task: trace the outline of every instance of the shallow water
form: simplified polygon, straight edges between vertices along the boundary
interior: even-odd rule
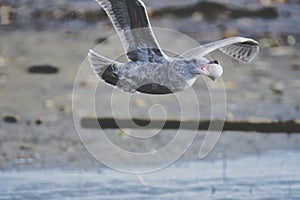
[[[260,156],[253,156],[231,160],[205,161],[191,162],[176,164],[159,172],[141,175],[144,179],[145,185],[143,185],[136,175],[120,173],[109,169],[89,171],[50,170],[32,171],[9,171],[0,173],[0,199],[100,199],[210,199],[300,199],[300,152],[288,151],[273,151]]]

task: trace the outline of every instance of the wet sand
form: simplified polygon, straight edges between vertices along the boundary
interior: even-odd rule
[[[78,70],[85,58],[88,50],[115,33],[110,24],[105,19],[94,25],[86,25],[82,28],[59,27],[54,30],[46,30],[29,29],[21,32],[18,28],[0,32],[0,113],[1,120],[0,127],[0,170],[18,169],[65,168],[96,168],[103,166],[91,156],[85,149],[78,136],[73,122],[72,97],[73,84]],[[255,19],[228,20],[225,28],[220,26],[221,22],[216,22],[211,24],[196,17],[187,17],[175,19],[171,16],[166,16],[161,19],[157,17],[151,18],[153,26],[173,29],[188,34],[200,43],[219,39],[223,37],[237,34],[254,37],[262,43],[262,49],[258,58],[251,64],[238,63],[218,53],[211,54],[212,58],[217,58],[223,65],[225,69],[223,79],[225,84],[227,99],[226,119],[234,121],[264,121],[293,120],[300,119],[300,85],[299,78],[300,72],[299,35],[296,26],[294,30],[281,28],[282,19],[259,22],[262,29],[256,29],[252,32],[248,32],[249,26],[254,26]],[[219,159],[221,154],[229,158],[240,157],[251,154],[258,155],[271,150],[299,150],[300,134],[270,134],[233,132],[229,131],[223,133],[215,148],[207,159]],[[161,103],[165,105],[170,118],[178,118],[179,111],[173,108],[176,102],[174,96],[164,97],[150,97],[146,95],[137,94],[134,101],[129,104],[135,117],[147,117],[149,107],[156,103]],[[209,105],[210,101],[207,90],[206,82],[212,91],[218,92],[221,87],[221,81],[213,82],[200,78],[193,87],[202,101],[198,104],[190,103],[189,96],[182,95],[183,102],[191,111],[196,108],[201,110],[201,119],[209,119],[211,110]],[[174,131],[164,131],[161,137],[156,138],[145,144],[138,144],[126,138],[119,137],[117,130],[108,130],[108,134],[112,135],[112,140],[120,146],[134,152],[145,151],[162,146],[174,136]],[[77,100],[81,102],[81,110],[75,110],[83,117],[87,117],[91,114],[85,109],[89,101],[83,97],[94,89],[98,82],[85,62],[84,66],[87,76],[80,80],[81,85]],[[98,102],[98,117],[111,117],[110,103],[111,88],[103,83],[99,83],[96,95]],[[197,160],[199,148],[205,133],[199,132],[193,145],[180,160]],[[177,50],[178,46],[183,50],[191,47],[175,41],[170,44],[170,36],[161,34],[158,38],[164,48]],[[116,56],[122,54],[122,48],[107,41],[99,50],[100,54]],[[34,74],[28,72],[28,67],[46,65],[59,69],[57,74]],[[106,144],[99,141],[93,141],[93,130],[85,130],[90,132],[90,145],[101,146],[105,152]],[[126,158],[110,154],[108,150],[107,156],[117,160],[124,160],[124,164],[131,164],[126,162]],[[5,116],[11,116],[15,119],[16,123],[5,122]],[[271,30],[261,25],[274,23]],[[122,93],[117,93],[117,100],[127,96]],[[159,119],[160,113],[154,113]],[[121,111],[120,116],[125,116]],[[296,43],[291,42],[294,38]],[[182,138],[183,144],[186,139]]]

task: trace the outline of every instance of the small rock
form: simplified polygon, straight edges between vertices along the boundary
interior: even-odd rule
[[[137,108],[138,107],[142,108],[146,106],[146,102],[142,99],[137,98],[137,99],[134,100],[134,104]]]
[[[6,63],[5,64],[5,60],[4,57],[0,56],[0,67],[4,67]]]
[[[117,136],[121,139],[123,139],[128,138],[128,137],[127,133],[124,132],[120,130],[116,132]]]
[[[229,121],[235,121],[236,119],[235,115],[230,111],[228,111],[226,115],[226,119]]]
[[[49,108],[53,108],[54,104],[55,103],[51,100],[46,100],[43,105],[45,109],[46,108],[49,109]]]
[[[296,43],[296,39],[293,35],[289,35],[287,38],[287,44],[291,46],[294,46]]]
[[[200,12],[194,12],[192,15],[193,20],[197,22],[199,22],[203,20],[203,14]]]
[[[35,122],[36,125],[40,125],[44,122],[40,119],[36,119]]]
[[[260,0],[260,3],[264,6],[268,7],[272,5],[272,1],[270,0]]]
[[[14,116],[5,116],[4,118],[4,122],[11,123],[16,123],[20,122],[20,117],[16,115]]]
[[[21,146],[20,144],[20,150],[24,151],[28,151],[32,149],[32,147],[27,145],[22,144]]]
[[[279,82],[277,83],[273,83],[270,85],[270,89],[275,95],[279,95],[279,96],[283,95],[283,93],[285,86],[283,82]]]
[[[71,112],[71,108],[67,106],[62,105],[60,106],[59,107],[59,111],[63,113],[70,113]]]

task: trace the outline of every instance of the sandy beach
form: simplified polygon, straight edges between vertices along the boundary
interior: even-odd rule
[[[112,59],[124,59],[123,49],[109,20],[96,2],[79,0],[61,1],[40,0],[38,4],[31,0],[17,1],[0,1],[0,181],[0,195],[0,199],[68,199],[76,197],[82,199],[154,199],[200,199],[222,199],[226,197],[234,199],[299,199],[299,174],[296,170],[300,163],[300,133],[298,129],[300,121],[300,23],[299,2],[294,0],[250,1],[227,1],[166,0],[158,1],[144,0],[149,12],[150,20],[162,49],[171,54],[179,54],[195,46],[219,39],[238,35],[252,38],[260,42],[260,55],[250,64],[237,62],[219,52],[214,52],[207,57],[218,60],[224,68],[224,76],[215,82],[201,76],[192,88],[176,95],[156,96],[141,94],[130,95],[119,91],[97,79],[90,67],[87,58],[89,48]],[[163,130],[142,128],[122,129],[96,129],[83,121],[96,118],[113,120],[117,119],[166,120],[189,123],[197,121],[204,122],[211,120],[230,124],[221,132],[215,126],[213,131],[199,130],[197,126],[188,128]],[[141,170],[164,169],[154,173],[145,175],[120,173],[119,171]],[[199,151],[210,153],[199,160]],[[264,131],[279,126],[281,131]],[[264,129],[258,128],[263,123]]]
[[[1,9],[11,9],[12,16],[7,23],[0,26],[0,171],[20,170],[65,169],[82,170],[101,169],[104,165],[86,150],[86,146],[105,152],[106,158],[124,165],[154,165],[167,159],[162,157],[154,161],[142,159],[135,163],[123,156],[111,151],[108,142],[96,140],[97,131],[82,128],[86,137],[83,144],[73,117],[127,118],[124,108],[124,99],[132,98],[128,104],[133,118],[149,118],[149,110],[154,105],[164,105],[168,119],[180,119],[182,112],[175,95],[155,96],[136,94],[131,97],[127,94],[113,90],[110,86],[98,80],[91,70],[86,58],[88,50],[96,48],[97,52],[103,55],[117,57],[123,54],[123,50],[108,19],[94,2],[75,1],[54,1],[50,3],[45,1],[30,8],[28,0],[18,4],[7,1],[0,2]],[[240,35],[254,38],[260,42],[261,51],[258,57],[250,64],[237,62],[218,52],[211,53],[209,58],[218,59],[225,68],[223,79],[213,82],[205,78],[199,78],[193,88],[197,101],[191,100],[190,92],[178,94],[186,113],[182,120],[210,120],[212,111],[210,93],[218,95],[225,89],[226,98],[225,107],[220,103],[213,105],[214,110],[221,115],[215,114],[214,119],[238,122],[276,122],[293,120],[299,123],[300,115],[300,40],[299,15],[300,4],[296,1],[274,1],[270,6],[259,3],[248,3],[247,7],[242,7],[229,0],[224,4],[220,1],[215,1],[214,9],[223,9],[222,13],[209,20],[207,13],[199,11],[178,16],[178,9],[191,9],[191,4],[198,5],[199,1],[146,1],[149,6],[150,19],[153,26],[172,30],[154,30],[163,49],[175,52],[182,52],[196,45],[226,37]],[[290,133],[241,132],[228,130],[223,133],[212,151],[202,162],[243,158],[250,156],[259,156],[275,150],[281,152],[283,157],[285,151],[300,152],[300,130],[294,130]],[[150,152],[161,148],[173,139],[178,133],[174,130],[163,130],[157,135],[149,140],[138,140],[125,136],[121,130],[108,129],[104,132],[114,144],[122,149],[132,152]],[[177,162],[199,161],[199,150],[207,133],[203,131],[198,131],[192,144]],[[268,8],[277,15],[270,18],[253,11]],[[183,145],[191,139],[182,135],[193,135],[193,131],[185,130],[180,137]],[[154,119],[162,119],[161,109],[154,109],[150,116]],[[248,16],[235,16],[231,13],[249,8]],[[152,135],[149,131],[141,129],[128,131],[140,135]],[[95,110],[90,110],[90,95],[95,94]],[[192,114],[195,110],[199,111],[201,117]],[[77,88],[73,94],[74,81]],[[73,12],[73,18],[66,14]],[[76,101],[76,110],[73,109]]]

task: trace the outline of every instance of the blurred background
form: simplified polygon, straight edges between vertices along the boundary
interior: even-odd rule
[[[145,0],[152,26],[170,29],[185,34],[201,44],[219,39],[238,35],[252,38],[259,41],[261,50],[259,56],[250,64],[239,63],[217,52],[211,53],[210,58],[219,60],[225,68],[223,79],[227,96],[226,109],[226,121],[239,123],[242,128],[244,122],[252,124],[274,122],[278,124],[287,124],[281,133],[269,133],[247,132],[226,130],[209,156],[202,160],[198,160],[198,152],[206,132],[199,131],[194,142],[184,155],[171,167],[153,174],[138,176],[123,174],[106,168],[86,151],[78,136],[73,122],[72,95],[74,81],[80,66],[90,70],[86,61],[87,52],[99,44],[104,45],[100,53],[105,56],[122,54],[122,47],[113,45],[108,40],[115,32],[108,18],[99,5],[94,0],[0,0],[0,178],[0,199],[34,199],[42,198],[119,199],[126,193],[124,199],[180,199],[184,198],[195,199],[201,195],[206,199],[261,199],[265,198],[280,199],[300,199],[300,132],[299,128],[300,112],[300,2],[296,0],[215,0],[211,1],[191,0],[165,0],[155,1]],[[79,81],[81,96],[77,100],[82,102],[80,113],[87,117],[84,95],[98,84],[98,117],[112,117],[109,99],[112,89],[103,82],[99,82],[89,70],[87,76]],[[161,135],[145,143],[128,138],[119,130],[107,130],[111,140],[118,146],[133,152],[143,152],[161,148],[174,137],[175,131],[162,131]],[[163,104],[168,111],[168,118],[179,119],[180,111],[173,109],[176,102],[173,96],[157,97],[137,94],[129,104],[134,117],[143,118],[148,117],[148,109],[156,103]],[[184,100],[189,109],[200,109],[202,118],[189,118],[195,120],[209,120],[211,111],[207,87],[217,92],[222,88],[222,81],[210,82],[204,78],[197,81],[194,87],[201,104],[190,103],[188,96]],[[172,44],[173,48],[190,49],[180,41],[173,40],[167,35],[158,35],[162,45]],[[132,164],[123,157],[107,152],[107,157],[117,160],[121,159],[124,166]],[[95,141],[92,132],[89,137],[90,145],[99,145],[105,149],[105,142]],[[126,94],[119,93],[119,100]],[[156,113],[158,120],[161,113]]]

